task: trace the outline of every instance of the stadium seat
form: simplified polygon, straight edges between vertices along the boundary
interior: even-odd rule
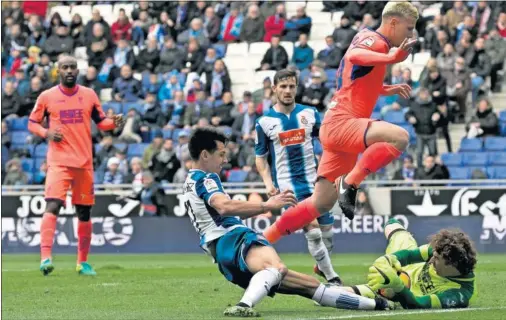
[[[306,1],[286,1],[285,7],[286,6],[287,17],[290,17],[296,14],[296,11],[299,6],[306,6]]]
[[[34,168],[34,160],[32,159],[27,158],[23,158],[22,160],[21,158],[21,163],[23,171],[28,172],[32,172]]]
[[[495,179],[496,177],[495,173],[497,168],[498,167],[487,167],[487,172],[486,172],[489,179]]]
[[[500,124],[500,132],[501,136],[506,136],[506,122],[504,122]]]
[[[488,155],[488,164],[492,166],[506,166],[506,152],[489,152]]]
[[[246,171],[240,170],[231,170],[229,173],[228,177],[227,182],[244,182],[248,174]]]
[[[308,44],[312,49],[313,47],[315,58],[319,52],[325,49],[326,49],[326,42],[323,40],[327,34],[328,32],[332,33],[332,31],[329,31],[328,28],[322,33],[325,35],[321,36],[321,34],[319,39],[313,37],[313,29],[311,32],[311,39],[317,39],[315,40],[310,40],[309,39]]]
[[[480,139],[474,138],[476,139],[462,139],[460,147],[459,152],[475,152],[482,151],[482,140]]]
[[[15,131],[27,131],[28,129],[28,117],[24,117],[20,118],[15,118],[10,121],[10,130]]]
[[[321,13],[324,8],[323,3],[322,1],[308,1],[306,7],[306,11],[307,11],[309,16],[313,17],[313,14],[316,13]],[[326,20],[325,22],[327,22]],[[310,13],[312,14],[309,14]]]
[[[312,18],[312,22],[313,26],[316,25],[326,25],[328,29],[328,25],[332,22],[332,13],[328,12],[312,12],[312,13],[308,15]],[[333,30],[334,29],[330,28],[330,34],[332,34]]]
[[[502,122],[506,122],[506,110],[504,110],[500,112],[499,115],[499,120]]]
[[[38,145],[37,145],[34,150],[34,156],[37,158],[45,158],[46,156],[48,147],[47,144],[43,143]]]
[[[29,132],[25,131],[21,131],[12,134],[11,139],[12,144],[21,145],[27,144],[27,138],[32,135]]]
[[[74,55],[76,59],[81,59],[86,60],[90,57],[87,56],[87,48],[84,46],[80,47],[76,47],[74,51]]]
[[[458,180],[462,180],[469,179],[470,177],[470,173],[469,168],[451,167],[449,167],[450,177],[452,179]]]
[[[380,96],[377,101],[374,108],[374,111],[381,111],[382,108],[387,105],[386,97],[384,96]]]
[[[449,167],[459,167],[462,165],[463,161],[462,156],[464,155],[457,153],[446,153],[441,155],[441,159],[444,164]]]
[[[33,180],[33,174],[30,172],[25,172],[25,174],[27,178],[27,182],[28,184],[32,184]]]
[[[382,117],[381,113],[379,112],[373,112],[371,116],[371,119],[381,119]]]
[[[117,114],[122,113],[122,104],[118,102],[108,102],[104,104],[103,107],[104,112],[106,112],[110,109],[113,109],[114,113]]]
[[[325,71],[327,78],[327,83],[332,83],[334,85],[336,84],[337,74],[337,69],[326,69]]]
[[[488,178],[487,171],[487,167],[483,166],[471,166],[473,167],[468,167],[469,171],[469,175],[471,175],[468,177],[472,178],[472,175],[475,170],[479,170],[483,172]]]
[[[488,155],[487,153],[479,152],[470,152],[468,153],[462,153],[462,156],[463,164],[470,167],[473,166],[486,166],[488,162]]]
[[[310,69],[306,69],[308,68],[301,70],[299,76],[299,81],[303,83],[306,82],[311,72]]]
[[[286,51],[288,55],[289,61],[291,61],[293,54],[294,50],[294,46],[293,42],[287,41],[281,41],[280,44]]]
[[[40,166],[47,160],[44,158],[36,158],[34,161],[34,172],[39,170]]]
[[[64,23],[65,22],[69,22],[71,21],[70,8],[69,6],[57,5],[58,6],[53,6],[49,11],[49,19],[47,20],[50,20],[52,16],[56,13],[58,13],[61,17]]]
[[[125,114],[129,112],[127,111],[133,108],[136,109],[139,114],[144,114],[144,108],[141,103],[137,102],[126,102],[122,103],[122,112]]]
[[[133,74],[133,78],[139,81],[142,81],[143,77],[141,73],[137,73],[137,72]]]
[[[487,137],[486,139],[485,137],[484,147],[486,151],[506,151],[506,138],[500,137]]]
[[[128,145],[125,143],[115,143],[114,146],[117,150],[126,151],[127,151]]]
[[[227,48],[226,44],[221,44],[217,43],[212,45],[213,49],[214,48],[219,59],[223,58],[226,54]]]
[[[77,63],[80,74],[84,74],[84,76],[87,72],[88,66],[88,61],[83,59],[77,59]]]
[[[506,167],[495,167],[495,179],[506,179]]]
[[[85,25],[91,20],[92,16],[92,10],[91,5],[76,5],[74,6],[73,6],[70,13],[72,17],[76,14],[79,14],[81,17],[84,25]]]
[[[248,45],[245,41],[240,43],[232,43],[228,44],[227,48],[226,57],[233,56],[238,56],[245,57],[248,53]],[[265,53],[263,51],[262,55]]]
[[[334,12],[332,16],[332,21],[335,27],[337,28],[341,27],[340,26],[341,19],[344,14],[344,11],[336,11],[338,12]]]
[[[259,60],[253,63],[253,62],[251,57],[248,57],[248,65],[245,64],[246,57],[232,56],[228,55],[223,59],[223,61],[230,72],[234,70],[240,70],[241,72],[245,70],[249,70],[251,68],[255,67],[255,68],[260,66],[260,63],[262,59],[261,55]],[[250,67],[247,66],[249,65]]]
[[[113,13],[112,11],[113,16],[117,18],[119,15],[119,13],[120,9],[124,9],[127,16],[131,19],[131,14],[134,9],[134,4],[132,3],[115,3],[113,9]]]
[[[261,55],[263,56],[268,50],[271,46],[271,44],[267,42],[254,42],[256,43],[251,43],[251,45],[249,47],[249,54],[252,55]]]
[[[166,139],[171,139],[172,137],[172,130],[168,129],[164,129],[162,130],[163,136],[163,138]]]
[[[416,53],[413,58],[413,64],[417,65],[421,65],[425,66],[430,58],[431,57],[431,53],[429,52],[418,52],[420,53]]]
[[[321,155],[323,153],[323,149],[320,141],[318,140],[320,139],[313,139],[313,147],[315,155]]]
[[[178,137],[179,133],[184,129],[174,129],[172,133],[172,140],[177,141],[178,141]]]
[[[128,148],[127,155],[130,157],[142,157],[143,154],[145,149],[149,144],[145,143],[139,143],[135,144],[130,144]]]
[[[100,90],[100,100],[103,101],[110,101],[112,98],[112,89],[110,88],[104,88]]]
[[[254,79],[254,83],[256,84],[260,84],[260,88],[261,87],[264,79],[268,77],[273,81],[276,71],[270,70],[267,70],[263,71],[259,71],[255,72]]]
[[[108,15],[106,16],[112,16],[113,12],[113,6],[110,4],[97,4],[93,6],[93,10],[95,9],[99,10],[102,16]]]
[[[236,99],[242,98],[243,94],[245,91],[249,91],[251,90],[251,86],[247,85],[233,85],[232,88],[232,94],[235,100]]]
[[[395,124],[402,124],[406,123],[405,116],[404,118],[404,113],[401,111],[388,111],[384,116],[384,121]]]

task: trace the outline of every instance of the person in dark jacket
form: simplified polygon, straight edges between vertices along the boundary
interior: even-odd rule
[[[104,87],[102,83],[98,80],[97,75],[97,71],[95,67],[91,66],[89,66],[87,70],[87,73],[81,77],[79,83],[84,86],[90,88],[95,91],[96,95],[100,97],[100,92]]]
[[[452,113],[456,116],[459,121],[465,117],[466,113],[466,101],[468,93],[471,89],[470,73],[465,63],[465,59],[461,57],[457,57],[455,61],[454,68],[453,72],[447,74],[446,80],[447,84],[446,92],[449,99],[451,101],[457,106],[452,109]]]
[[[324,100],[328,93],[329,93],[329,89],[324,86],[324,83],[322,83],[322,74],[319,72],[314,72],[312,76],[310,85],[305,88],[302,95],[302,103],[311,106],[315,107],[317,110],[321,112],[325,110]]]
[[[437,67],[429,70],[429,76],[425,83],[421,84],[421,86],[427,88],[431,94],[433,102],[438,105],[445,103],[447,98],[446,93],[446,81],[441,75]]]
[[[114,81],[112,95],[114,100],[120,102],[135,102],[142,98],[143,94],[142,86],[140,82],[132,76],[132,71],[130,65],[125,65],[120,69],[121,76]]]
[[[216,51],[214,48],[211,47],[207,49],[206,54],[203,61],[199,67],[196,74],[200,75],[203,73],[207,74],[208,73],[212,73],[212,72],[214,68],[215,61],[218,59]]]
[[[449,130],[448,125],[449,127],[450,122],[454,122],[454,116],[448,108],[446,103],[441,103],[443,104],[438,105],[438,111],[440,115],[440,119],[438,122],[438,129],[441,130],[441,134],[445,140],[447,148],[447,152],[451,153],[452,151],[452,147],[451,138],[449,134]]]
[[[296,42],[301,34],[309,35],[311,30],[312,25],[312,21],[311,17],[307,16],[304,5],[300,5],[296,10],[296,15],[285,21],[283,41],[287,41]]]
[[[2,120],[11,115],[15,115],[19,112],[20,106],[20,97],[16,91],[14,85],[11,81],[7,81],[3,90],[1,100],[2,104],[1,113],[1,118]]]
[[[252,43],[255,42],[262,42],[264,35],[264,21],[260,14],[259,8],[256,4],[251,4],[248,8],[247,16],[245,18],[241,26],[241,30],[239,39],[244,42]]]
[[[223,60],[216,60],[214,64],[214,68],[212,72],[206,73],[206,83],[205,90],[207,95],[216,99],[220,99],[224,92],[229,92],[231,89],[231,81]]]
[[[375,4],[372,2],[361,0],[358,1],[350,1],[344,10],[345,14],[350,17],[353,23],[357,23],[361,21],[364,15],[370,13],[374,13],[373,18],[378,19],[381,14],[381,10],[379,10],[379,15],[377,10],[375,10]]]
[[[465,129],[469,132],[473,126],[476,131],[476,137],[495,136],[499,136],[499,121],[497,116],[493,109],[492,105],[488,99],[482,99],[478,104],[477,110],[468,123]]]
[[[170,182],[172,182],[175,174],[177,170],[181,167],[181,163],[177,158],[176,153],[173,147],[173,141],[170,139],[166,139],[160,151],[157,152],[152,158],[150,166],[150,169],[154,176],[154,179],[159,182],[163,180]]]
[[[99,10],[97,9],[93,9],[92,14],[92,19],[87,23],[84,31],[85,41],[86,43],[90,43],[96,35],[93,33],[95,33],[93,29],[95,24],[99,24],[102,26],[103,34],[109,38],[107,39],[112,41],[111,36],[111,29],[109,24],[105,21],[101,15]]]
[[[231,111],[234,107],[234,105],[231,92],[224,92],[222,99],[223,100],[222,104],[214,108],[212,113],[211,124],[214,126],[232,126],[234,119],[231,115]]]
[[[204,26],[202,18],[197,17],[192,20],[190,24],[190,28],[189,28],[178,35],[177,40],[178,44],[184,44],[188,43],[190,39],[194,39],[198,41],[199,46],[205,48],[209,46],[209,41],[207,32]]]
[[[204,60],[204,54],[198,42],[195,38],[191,38],[188,43],[188,45],[182,57],[182,67],[181,72],[187,74],[192,72],[196,72],[201,64]]]
[[[174,70],[181,70],[182,66],[182,54],[183,56],[182,50],[177,47],[173,39],[169,38],[165,41],[164,46],[161,50],[160,55],[160,60],[159,65],[155,68],[155,72],[160,73],[166,73],[170,72]]]
[[[246,113],[242,114],[235,118],[232,127],[232,131],[234,135],[237,139],[248,140],[251,136],[252,133],[255,129],[255,121],[257,120],[258,116],[256,112],[256,107],[252,100],[248,104],[248,108]]]
[[[332,37],[336,45],[342,52],[346,52],[352,41],[357,32],[356,30],[352,28],[352,23],[351,25],[350,17],[345,14],[341,17],[340,26],[333,31]]]
[[[434,156],[438,154],[437,149],[436,132],[437,124],[440,119],[440,115],[435,104],[433,102],[427,88],[421,88],[418,93],[418,96],[412,104],[410,108],[405,115],[407,121],[413,125],[417,136],[417,143],[416,147],[418,165],[422,162],[423,154],[425,146],[428,147],[430,156]]]
[[[484,82],[486,77],[490,74],[491,68],[491,60],[485,50],[485,39],[480,37],[475,41],[473,50],[469,50],[466,54],[465,58],[466,64],[471,71],[472,97],[473,105],[475,105],[477,101],[479,91]]]
[[[414,164],[414,160],[412,156],[410,155],[406,155],[403,159],[403,167],[396,171],[392,179],[392,180],[397,181],[401,181],[411,182],[414,180],[417,168]]]
[[[285,68],[288,64],[289,58],[288,60],[288,55],[285,49],[280,44],[280,36],[274,35],[271,39],[271,48],[268,49],[263,58],[261,62],[261,67],[257,69],[257,71],[262,70],[273,70],[278,71]]]
[[[87,51],[88,61],[89,65],[93,66],[99,70],[100,70],[106,59],[106,58],[110,56],[112,52],[112,41],[108,39],[104,26],[100,23],[93,24],[92,34],[89,38],[87,45]]]
[[[208,35],[209,39],[212,43],[216,43],[218,40],[220,32],[221,25],[221,21],[219,17],[215,14],[214,9],[211,5],[205,9],[205,13],[203,19],[204,23],[204,27]]]
[[[21,103],[20,108],[18,114],[21,117],[29,115],[34,107],[39,95],[43,92],[43,88],[41,78],[35,77],[31,79],[30,86],[30,90],[27,96],[21,97]]]
[[[160,104],[156,101],[156,92],[149,92],[146,94],[145,103],[143,104],[144,110],[142,117],[142,124],[141,131],[147,131],[156,129],[160,129],[164,126],[166,122],[166,118],[162,111]]]
[[[332,36],[327,36],[325,39],[327,47],[318,53],[317,59],[325,63],[326,68],[331,68],[336,69],[338,68],[343,55],[341,49],[336,46],[333,40]]]
[[[56,61],[57,57],[62,53],[66,53],[70,54],[74,47],[74,41],[72,37],[68,33],[68,28],[65,26],[61,26],[57,28],[57,32],[49,37],[44,44],[44,50],[50,57],[52,61]]]
[[[447,168],[443,168],[443,165],[437,164],[434,157],[429,155],[424,158],[423,166],[418,169],[415,175],[415,180],[447,180],[449,177]],[[435,186],[434,184],[430,184],[430,186]],[[423,184],[419,185],[423,187]]]
[[[198,121],[202,118],[211,119],[212,115],[212,107],[211,102],[207,100],[207,97],[204,91],[199,91],[196,95],[196,100],[187,107],[184,114],[184,124],[185,128],[190,128],[196,125]]]
[[[143,187],[141,191],[133,195],[126,197],[133,200],[140,201],[142,209],[143,215],[148,216],[169,216],[169,211],[167,205],[165,202],[165,192],[157,182],[155,182],[153,175],[150,171],[144,171],[142,174]]]
[[[133,69],[135,62],[135,56],[132,49],[131,49],[127,40],[123,39],[119,39],[117,42],[117,45],[113,52],[113,59],[116,70],[121,69],[125,65],[129,65]],[[116,77],[118,75],[116,71]]]
[[[314,59],[314,50],[307,43],[308,38],[307,34],[301,34],[299,37],[299,45],[294,48],[294,52],[292,58],[292,62],[299,70],[303,70],[309,68]]]
[[[158,65],[160,61],[160,51],[158,50],[157,43],[156,39],[151,38],[147,40],[147,46],[141,50],[139,54],[136,58],[136,69],[140,72],[146,71],[153,72]]]

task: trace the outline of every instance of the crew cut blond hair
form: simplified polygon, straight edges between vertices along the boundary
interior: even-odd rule
[[[382,17],[383,19],[392,17],[396,17],[411,18],[418,21],[419,15],[418,10],[414,5],[407,1],[389,1],[385,6],[382,13]]]

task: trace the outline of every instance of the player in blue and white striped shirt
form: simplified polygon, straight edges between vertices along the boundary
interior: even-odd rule
[[[298,82],[296,71],[280,70],[274,77],[274,83],[273,90],[276,95],[277,103],[265,114],[257,120],[256,129],[256,165],[271,196],[279,191],[292,190],[300,203],[312,195],[317,177],[317,162],[314,150],[314,139],[318,138],[321,122],[319,114],[316,108],[294,103]],[[332,228],[334,221],[333,214],[329,212],[310,223],[304,229],[309,251],[316,261],[317,265],[313,270],[318,274],[326,278],[327,282],[342,284],[339,276],[333,269],[330,258],[333,237]],[[271,159],[271,164],[268,163],[268,155]]]
[[[183,187],[183,197],[185,209],[200,237],[200,245],[217,263],[220,271],[227,280],[247,290],[238,304],[225,310],[225,316],[260,316],[252,307],[266,296],[278,293],[299,295],[313,300],[324,306],[345,309],[378,310],[392,309],[392,304],[381,298],[370,299],[348,292],[340,287],[322,284],[313,277],[296,272],[287,269],[274,249],[262,235],[256,233],[241,222],[240,218],[246,219],[269,211],[296,204],[296,199],[291,191],[286,191],[272,197],[268,201],[261,203],[254,203],[246,201],[231,200],[224,190],[218,175],[221,171],[222,165],[227,162],[225,149],[226,137],[214,129],[196,129],[190,138],[189,147],[190,156],[194,162]]]

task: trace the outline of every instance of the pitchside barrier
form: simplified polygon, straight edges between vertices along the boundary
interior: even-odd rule
[[[386,245],[383,225],[392,216],[401,221],[413,234],[420,244],[426,242],[428,237],[442,228],[460,228],[470,235],[481,253],[491,252],[506,253],[506,180],[463,181],[459,180],[457,186],[455,181],[416,181],[417,187],[400,181],[378,182],[374,181],[365,183],[370,203],[376,215],[355,217],[353,221],[344,218],[336,205],[333,211],[336,219],[334,229],[334,253],[383,253]],[[96,186],[96,202],[92,214],[93,229],[92,252],[99,253],[183,253],[202,252],[198,246],[199,239],[186,215],[181,198],[180,185],[164,185],[166,196],[165,200],[169,210],[169,217],[151,217],[145,215],[139,202],[132,200],[123,200],[119,196],[131,193],[131,185],[115,186]],[[4,253],[35,253],[39,251],[41,218],[45,207],[42,186],[3,187],[1,208],[2,220],[2,249]],[[55,240],[55,253],[75,253],[77,242],[77,221],[69,195],[58,220],[58,230]],[[223,184],[232,198],[238,200],[261,201],[267,198],[262,183],[237,184]],[[275,247],[281,252],[307,252],[306,238],[300,231],[281,240]],[[243,222],[260,233],[272,224],[280,212],[272,212]]]

